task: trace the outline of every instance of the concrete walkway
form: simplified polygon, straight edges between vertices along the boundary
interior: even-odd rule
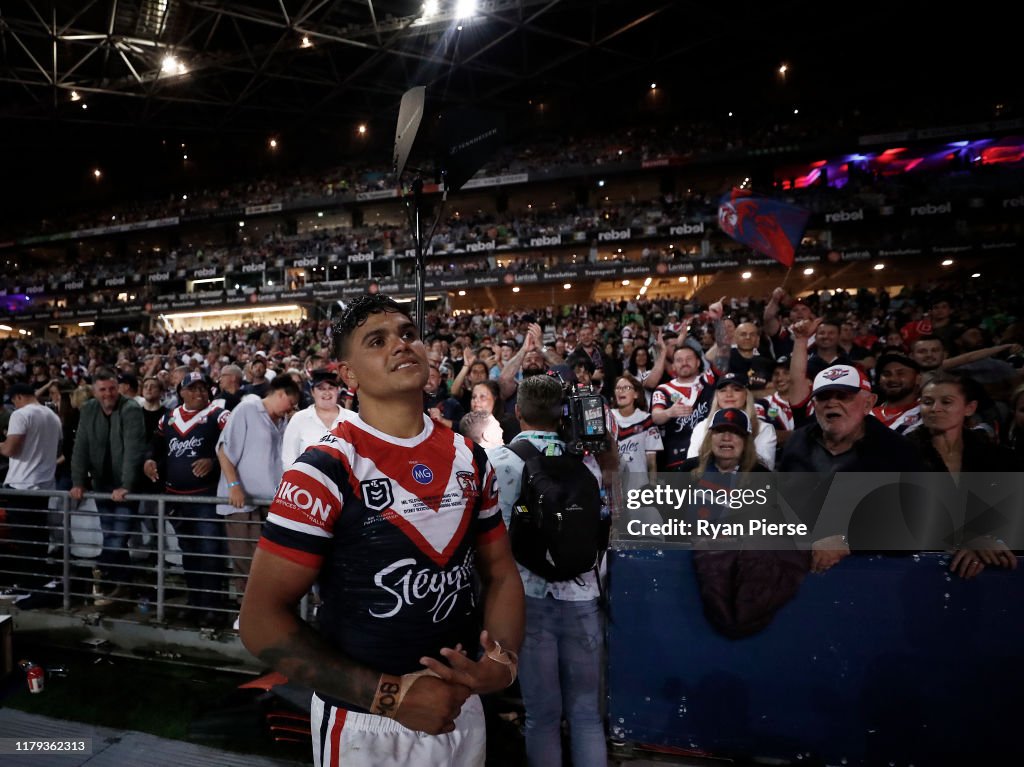
[[[8,708],[1,708],[0,719],[0,765],[7,767],[78,767],[85,765],[89,767],[180,767],[184,765],[190,767],[302,767],[306,763],[233,752],[160,737],[136,731],[123,731],[26,713]],[[37,753],[29,755],[11,754],[10,747],[13,740],[30,740],[34,738],[67,741],[91,739],[91,753],[79,754]]]

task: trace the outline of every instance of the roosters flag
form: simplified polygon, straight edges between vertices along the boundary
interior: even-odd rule
[[[794,261],[795,249],[799,245],[809,217],[809,211],[769,198],[756,196],[745,190],[734,189],[721,199],[719,207],[719,225],[721,230],[735,240],[764,255],[771,257],[787,267],[791,267]]]

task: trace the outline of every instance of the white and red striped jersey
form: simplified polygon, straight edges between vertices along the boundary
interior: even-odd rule
[[[878,405],[872,409],[872,415],[892,430],[901,435],[917,427],[921,421],[920,401],[918,400],[902,409],[898,409],[883,405]]]
[[[319,615],[320,631],[333,646],[355,660],[381,672],[399,675],[421,669],[419,657],[437,655],[442,647],[477,647],[479,629],[474,589],[476,579],[475,548],[505,535],[494,479],[483,450],[464,437],[424,416],[424,429],[416,438],[400,439],[386,435],[356,417],[338,425],[315,446],[303,453],[283,476],[258,545],[263,550],[318,571],[322,604]]]

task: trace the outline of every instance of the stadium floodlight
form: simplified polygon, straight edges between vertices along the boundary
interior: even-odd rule
[[[161,65],[161,73],[166,76],[171,76],[182,75],[186,73],[187,69],[184,64],[178,58],[171,54],[167,54],[162,60]]]
[[[457,0],[455,7],[455,20],[463,20],[472,17],[476,12],[477,8],[477,4],[476,0]]]
[[[423,5],[422,15],[424,19],[428,19],[438,14],[439,10],[439,0],[426,0]]]

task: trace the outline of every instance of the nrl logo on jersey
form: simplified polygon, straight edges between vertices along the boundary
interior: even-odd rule
[[[371,511],[381,511],[393,505],[394,497],[390,480],[386,478],[376,478],[368,480],[362,480],[361,485],[364,505]]]

